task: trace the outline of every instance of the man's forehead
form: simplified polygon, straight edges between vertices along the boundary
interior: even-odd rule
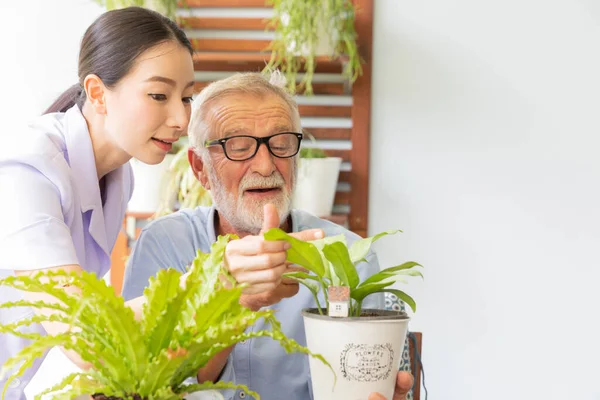
[[[218,138],[237,135],[265,135],[293,131],[293,124],[289,107],[285,102],[274,95],[262,96],[259,100],[256,96],[242,95],[236,98],[230,95],[212,104],[209,111],[209,122],[212,126],[211,132]]]

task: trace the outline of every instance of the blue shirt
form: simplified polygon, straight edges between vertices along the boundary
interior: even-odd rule
[[[183,272],[195,257],[196,251],[209,252],[211,244],[216,241],[214,221],[215,208],[199,207],[195,209],[186,209],[156,220],[147,225],[142,231],[129,260],[125,273],[123,288],[123,297],[128,300],[142,295],[150,277],[155,275],[159,270],[171,267]],[[307,356],[300,354],[289,354],[276,342],[269,338],[254,338],[235,346],[222,373],[221,380],[245,385],[260,394],[262,400],[303,400],[312,399],[312,393]],[[312,294],[302,285],[298,294],[291,298],[287,298],[269,308],[277,310],[276,315],[280,322],[284,333],[306,347],[303,319],[300,312],[303,308],[316,306]],[[359,236],[335,224],[299,210],[292,210],[292,228],[294,232],[315,228],[323,229],[327,237],[345,233],[349,244],[356,240]],[[370,253],[367,257],[367,262],[359,267],[360,281],[380,270],[375,253]],[[363,307],[382,309],[384,305],[383,296],[373,295],[365,300]],[[251,399],[243,393],[229,390],[222,392],[226,399]],[[269,328],[261,322],[248,329],[260,330]]]
[[[57,113],[41,116],[25,130],[8,138],[0,149],[0,188],[2,195],[2,206],[0,210],[0,278],[12,275],[14,270],[31,270],[75,264],[101,277],[110,269],[110,255],[123,221],[128,201],[133,191],[133,175],[130,165],[126,164],[105,176],[105,201],[101,197],[92,144],[86,121],[78,107],[74,106],[65,113]],[[0,365],[27,345],[28,341],[10,335],[0,334]],[[24,399],[23,389],[36,371],[43,358],[39,358],[21,378],[12,382],[6,397],[15,400]],[[31,316],[34,311],[30,308],[0,308],[0,324],[7,324]],[[0,290],[0,303],[22,299],[21,292],[3,286]],[[36,324],[24,329],[33,332],[45,333],[41,325]],[[4,380],[0,380],[0,387],[4,386]]]

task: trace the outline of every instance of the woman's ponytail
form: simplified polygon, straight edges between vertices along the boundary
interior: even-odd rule
[[[80,84],[78,83],[73,85],[59,96],[48,108],[43,114],[53,113],[58,112],[65,112],[76,104],[81,108],[83,104],[84,96],[84,92]]]

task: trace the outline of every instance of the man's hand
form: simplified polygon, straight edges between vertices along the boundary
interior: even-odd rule
[[[264,220],[261,234],[256,236],[247,236],[241,239],[229,242],[225,252],[225,263],[229,271],[238,283],[250,283],[239,301],[245,306],[255,311],[263,307],[278,303],[282,299],[294,296],[299,291],[299,284],[295,281],[288,279],[282,279],[282,274],[298,269],[294,267],[289,267],[286,261],[289,244],[284,241],[269,241],[264,239],[263,234],[270,229],[280,226],[278,212],[272,204],[267,204],[264,208]],[[296,238],[305,241],[322,238],[324,232],[320,229],[313,229],[290,234]]]
[[[398,372],[393,398],[392,400],[406,400],[406,396],[412,387],[413,383],[413,378],[411,374],[404,371]],[[387,400],[384,396],[378,393],[373,393],[369,396],[368,400]]]

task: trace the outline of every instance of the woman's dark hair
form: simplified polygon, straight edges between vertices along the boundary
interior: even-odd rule
[[[83,88],[83,81],[88,74],[96,74],[108,88],[114,87],[130,70],[138,57],[145,51],[165,41],[176,40],[193,54],[193,48],[188,38],[175,22],[159,13],[145,8],[137,7],[129,7],[106,12],[96,19],[86,31],[82,39],[79,53],[78,70],[79,82],[60,95],[44,114],[55,112],[64,112],[76,104],[81,108],[86,98]]]

